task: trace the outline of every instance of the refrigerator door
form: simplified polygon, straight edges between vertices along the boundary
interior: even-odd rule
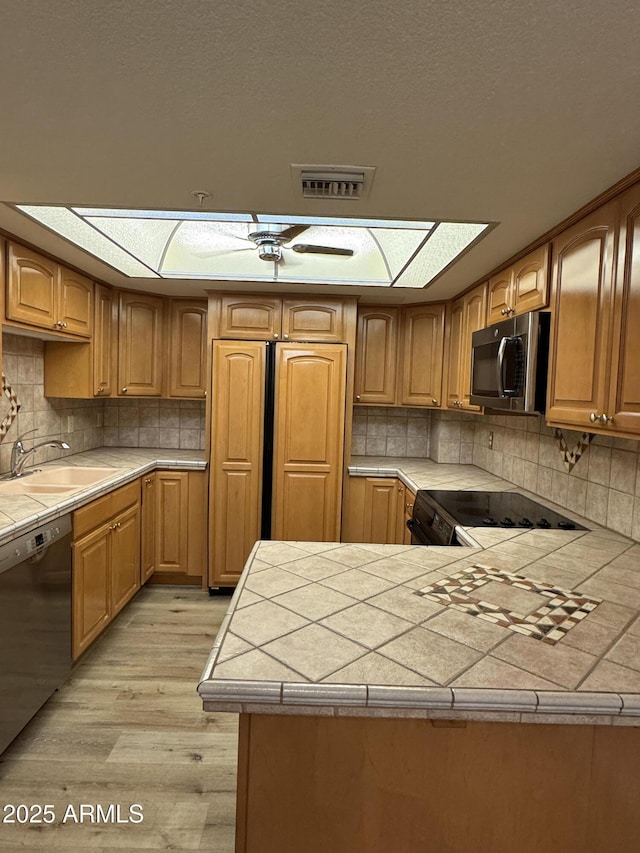
[[[254,544],[260,537],[266,349],[264,342],[216,340],[213,345],[211,416],[210,492],[210,550],[209,585],[213,587],[235,585]]]
[[[347,348],[345,344],[309,344],[277,343],[276,359],[272,538],[280,540],[317,541],[340,541],[341,496],[343,467]]]

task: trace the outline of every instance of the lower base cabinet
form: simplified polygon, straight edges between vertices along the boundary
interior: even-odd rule
[[[72,569],[73,573],[73,623],[72,634],[73,660],[77,659],[140,588],[140,480],[136,480],[73,513]]]
[[[342,541],[385,544],[410,544],[410,535],[405,521],[410,518],[415,494],[395,477],[378,478],[370,477],[349,477],[343,505]]]
[[[201,472],[158,471],[142,479],[142,582],[186,584],[201,585],[206,562],[206,474]]]

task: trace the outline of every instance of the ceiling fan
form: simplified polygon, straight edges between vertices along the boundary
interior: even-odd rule
[[[310,227],[309,225],[295,225],[283,228],[275,224],[264,230],[249,232],[246,238],[233,235],[235,239],[253,243],[260,259],[277,263],[284,261],[283,251],[291,251],[301,254],[318,254],[350,257],[354,255],[353,249],[320,245],[309,243],[296,243],[292,245],[288,245]],[[220,252],[197,253],[202,257],[207,257],[241,251],[253,250],[253,247],[245,246],[241,248],[233,248]]]

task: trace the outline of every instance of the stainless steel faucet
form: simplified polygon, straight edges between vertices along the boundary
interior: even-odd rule
[[[4,479],[14,479],[19,477],[26,476],[33,471],[24,472],[24,466],[31,455],[36,452],[39,448],[47,446],[66,450],[71,448],[67,442],[55,439],[51,440],[47,440],[34,445],[30,449],[25,449],[22,439],[27,435],[37,431],[37,427],[24,433],[17,438],[12,447],[11,458],[11,471]]]

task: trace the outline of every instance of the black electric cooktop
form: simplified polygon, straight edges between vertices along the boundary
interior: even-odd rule
[[[488,527],[549,528],[575,530],[589,529],[520,494],[512,492],[456,491],[439,490],[424,490],[458,525],[474,527]]]

